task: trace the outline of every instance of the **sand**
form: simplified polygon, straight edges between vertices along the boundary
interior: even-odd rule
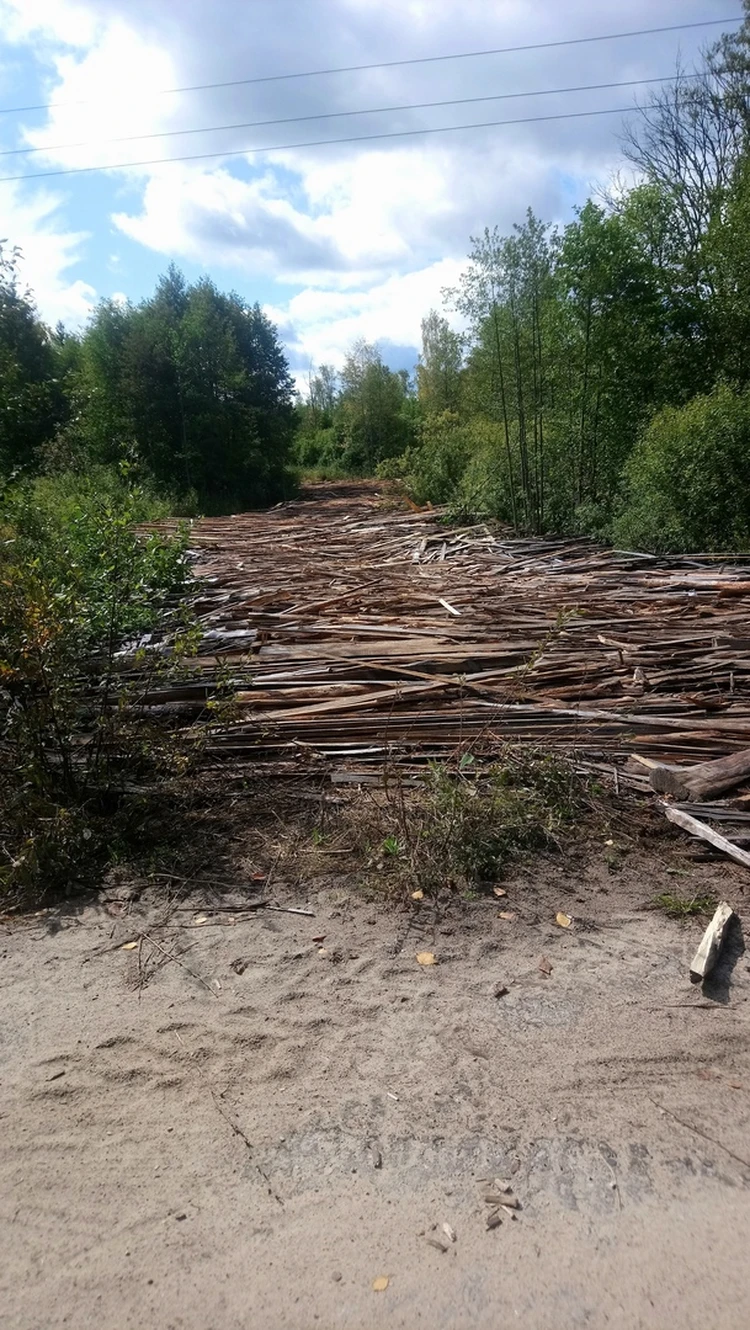
[[[415,1327],[669,1327],[722,1330],[750,1324],[750,1125],[749,970],[737,925],[716,982],[704,992],[688,983],[688,964],[703,924],[676,922],[640,907],[658,887],[659,868],[644,860],[607,879],[597,865],[528,871],[509,884],[508,899],[459,905],[436,924],[426,908],[413,920],[389,904],[372,905],[347,878],[277,892],[277,901],[313,910],[316,917],[262,911],[236,924],[228,912],[207,915],[198,897],[169,917],[153,895],[128,904],[126,890],[0,924],[0,1253],[0,1323],[9,1330],[58,1328],[205,1330]],[[745,919],[742,869],[697,865],[688,883],[727,896]],[[511,1182],[522,1208],[490,1232],[484,1196],[494,1177]],[[151,932],[191,973],[148,944],[122,950],[141,931]],[[574,916],[569,931],[554,923],[557,908]],[[415,954],[429,948],[438,964],[422,968]]]

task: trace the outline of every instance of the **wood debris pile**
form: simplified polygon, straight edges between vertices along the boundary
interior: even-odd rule
[[[410,764],[446,758],[470,747],[480,755],[517,741],[567,753],[586,769],[621,769],[623,779],[647,789],[648,771],[625,767],[634,751],[661,763],[700,763],[750,746],[750,562],[737,556],[660,557],[607,550],[588,540],[549,540],[507,537],[483,525],[449,529],[434,511],[389,511],[376,484],[350,483],[309,488],[304,499],[265,512],[197,521],[192,534],[201,589],[196,609],[203,636],[195,678],[150,694],[149,704],[197,715],[220,682],[230,680],[237,704],[232,721],[211,736],[212,752],[297,769],[304,760],[325,765],[340,781],[364,779],[388,757]]]

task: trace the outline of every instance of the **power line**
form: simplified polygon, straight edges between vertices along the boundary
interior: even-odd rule
[[[9,176],[0,176],[0,183],[23,181],[107,171],[138,168],[157,165],[238,157],[322,146],[333,146],[466,131],[471,130],[610,115],[621,115],[631,113],[635,108],[631,106],[570,113],[565,113],[500,120],[470,124],[386,132],[370,135],[308,141],[289,144],[269,145],[219,152],[185,155],[174,157],[82,167],[60,169]]]
[[[106,139],[0,150],[0,158],[129,142],[134,142],[263,127],[408,111],[440,108],[525,98],[624,88],[660,83],[677,82],[682,78],[680,74],[597,84],[499,94],[486,96],[350,110],[193,128],[114,137]]]
[[[286,73],[157,90],[150,95],[158,96],[270,83],[345,73],[430,64],[455,60],[463,60],[489,56],[551,49],[710,27],[743,22],[743,15],[728,18],[670,25],[613,33],[467,52],[450,53],[441,55]],[[76,105],[90,105],[91,99],[68,102],[52,102],[0,109],[0,115],[19,114]]]

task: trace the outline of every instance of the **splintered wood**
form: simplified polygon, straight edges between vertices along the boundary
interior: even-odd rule
[[[655,764],[697,765],[750,747],[749,660],[750,563],[734,556],[657,557],[605,549],[587,540],[517,539],[482,525],[450,529],[434,511],[389,511],[376,484],[351,483],[309,487],[304,498],[269,511],[196,522],[191,535],[200,587],[196,610],[203,637],[194,677],[149,694],[147,703],[189,716],[200,712],[221,683],[234,691],[234,715],[210,735],[211,752],[265,762],[276,771],[319,764],[340,781],[366,780],[386,758],[416,765],[463,751],[490,754],[505,743],[522,743],[565,752],[587,770],[620,768],[621,779],[648,790],[648,769],[626,760],[637,751]]]

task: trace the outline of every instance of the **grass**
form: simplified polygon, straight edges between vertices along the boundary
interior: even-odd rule
[[[434,897],[444,888],[472,896],[484,883],[493,883],[522,858],[538,853],[559,851],[583,817],[600,820],[590,787],[566,761],[545,754],[509,748],[495,764],[478,770],[467,755],[454,764],[432,764],[417,787],[405,784],[398,770],[388,772],[383,791],[373,792],[364,806],[361,801],[351,812],[350,838],[364,856],[368,880],[386,894],[408,900],[416,890]]]
[[[683,897],[671,892],[662,892],[654,898],[654,907],[663,910],[669,918],[682,919],[701,914],[707,915],[713,913],[717,903],[715,898],[709,895],[700,895],[696,894],[691,897]]]

